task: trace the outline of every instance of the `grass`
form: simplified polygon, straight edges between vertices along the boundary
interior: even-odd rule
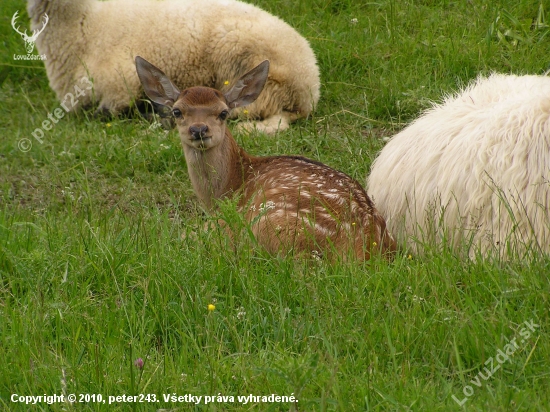
[[[12,55],[24,53],[23,43],[8,24],[17,9],[25,20],[22,0],[6,0],[0,6],[2,52],[0,66],[0,304],[0,410],[106,410],[287,411],[383,411],[387,410],[450,411],[546,411],[550,403],[549,342],[550,257],[536,254],[527,260],[465,260],[444,249],[416,258],[401,252],[391,264],[378,259],[363,263],[331,263],[270,257],[246,243],[235,251],[218,232],[201,232],[182,238],[202,226],[205,218],[190,186],[177,133],[166,132],[141,119],[117,119],[105,124],[91,119],[84,113],[63,118],[40,144],[30,135],[58,105],[40,62],[14,61]],[[255,3],[288,21],[310,40],[322,72],[322,98],[315,114],[272,139],[259,135],[235,136],[251,154],[301,154],[329,164],[363,181],[384,141],[444,95],[453,92],[480,74],[497,72],[543,74],[549,67],[550,43],[546,4],[531,0],[469,1],[436,0],[359,2],[350,0],[260,0]],[[106,402],[26,405],[10,401],[12,395],[72,394],[101,394]],[[108,396],[154,394],[160,403],[109,403]],[[236,396],[293,395],[299,402],[239,402]],[[519,346],[489,378],[486,368],[515,339]],[[204,396],[200,404],[164,401],[163,394]],[[32,150],[22,153],[17,142],[31,137]],[[525,320],[538,324],[526,339]],[[235,397],[234,402],[216,402],[217,394]],[[219,212],[236,220],[229,203]],[[142,370],[133,364],[139,357],[145,361]],[[467,400],[462,407],[452,397]],[[205,396],[215,397],[206,405]]]

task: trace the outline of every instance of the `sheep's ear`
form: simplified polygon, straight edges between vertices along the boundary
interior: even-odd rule
[[[253,69],[243,75],[229,91],[225,95],[226,100],[229,108],[243,107],[255,101],[263,89],[267,79],[269,70],[269,61],[265,60]]]
[[[152,101],[161,105],[172,107],[180,94],[179,90],[162,71],[141,57],[137,55],[135,59],[137,73],[146,94]]]

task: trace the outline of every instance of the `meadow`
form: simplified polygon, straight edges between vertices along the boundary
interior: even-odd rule
[[[197,231],[208,220],[191,189],[178,135],[144,119],[121,117],[103,123],[84,112],[64,117],[39,141],[31,135],[58,105],[41,62],[14,60],[13,54],[24,54],[24,44],[9,23],[16,10],[29,28],[24,0],[4,0],[0,5],[0,355],[0,410],[11,411],[470,411],[547,411],[550,407],[550,256],[534,255],[522,260],[467,259],[443,248],[429,247],[422,257],[401,250],[391,263],[377,257],[367,262],[331,262],[268,256],[246,238],[238,248],[230,248],[223,233]],[[343,171],[364,183],[372,162],[386,141],[431,105],[479,76],[493,72],[543,75],[550,67],[550,3],[536,0],[378,0],[252,0],[257,5],[284,19],[309,40],[318,58],[322,78],[321,99],[313,116],[272,137],[256,133],[234,135],[247,152],[258,155],[297,154],[318,160]],[[27,405],[12,400],[24,396],[77,394],[77,402]],[[222,203],[218,216],[240,225],[233,203]],[[109,401],[109,396],[140,396],[144,402]],[[294,402],[249,397],[273,395],[293,397]],[[203,396],[197,404],[184,395]],[[21,139],[29,139],[33,147],[22,147]],[[183,397],[165,401],[164,395]]]

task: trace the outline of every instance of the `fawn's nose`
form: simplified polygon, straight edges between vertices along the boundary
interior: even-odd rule
[[[202,138],[205,136],[208,131],[208,126],[204,124],[199,124],[201,125],[193,125],[189,127],[189,132],[193,139],[197,140]]]

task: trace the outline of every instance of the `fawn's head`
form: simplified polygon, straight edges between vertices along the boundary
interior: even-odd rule
[[[261,92],[267,79],[269,68],[269,61],[265,60],[253,69],[242,76],[228,92],[223,94],[217,90],[207,87],[193,87],[180,91],[162,71],[138,55],[135,59],[137,72],[146,94],[152,101],[162,106],[169,108],[175,120],[183,144],[192,148],[200,150],[207,150],[219,145],[225,137],[226,125],[225,121],[232,109],[245,106],[255,101]]]

